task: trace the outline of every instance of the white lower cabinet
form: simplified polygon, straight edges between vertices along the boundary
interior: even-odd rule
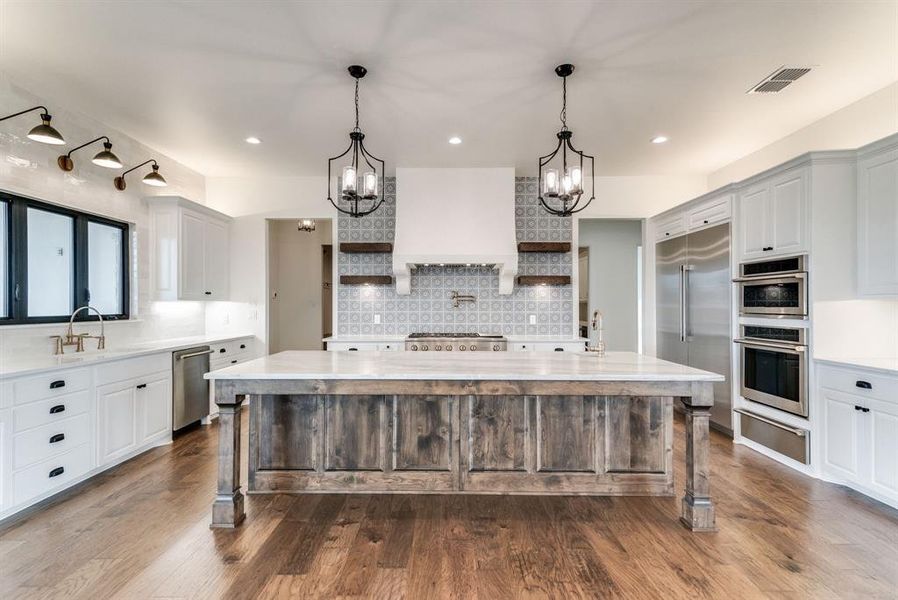
[[[172,400],[171,351],[98,364],[92,368],[59,369],[35,376],[0,381],[4,409],[0,409],[0,520],[84,479],[143,451],[171,439],[171,406]]]
[[[585,341],[567,341],[545,342],[514,342],[509,344],[509,350],[518,352],[523,351],[552,352],[579,352],[585,350]]]
[[[882,374],[818,365],[818,397],[824,414],[822,471],[825,478],[851,487],[898,508],[898,397],[894,392],[898,387],[898,378],[890,378]]]

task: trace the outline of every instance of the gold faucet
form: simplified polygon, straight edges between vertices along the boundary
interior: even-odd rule
[[[86,305],[78,308],[72,313],[66,332],[64,336],[55,335],[50,337],[55,341],[55,347],[54,354],[59,355],[64,353],[64,347],[72,345],[76,346],[76,352],[84,352],[84,339],[90,338],[94,338],[98,340],[97,350],[101,350],[105,349],[105,328],[103,319],[101,314],[96,308]],[[86,333],[75,335],[73,332],[73,322],[76,315],[83,310],[94,311],[97,315],[99,319],[101,327],[101,331],[99,336],[93,336]]]
[[[605,344],[603,338],[603,314],[597,308],[593,314],[591,322],[592,329],[597,332],[595,344],[593,345],[587,345],[587,351],[595,353],[599,357],[603,357],[605,354]]]

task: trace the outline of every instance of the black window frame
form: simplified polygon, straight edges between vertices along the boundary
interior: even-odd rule
[[[72,306],[78,308],[89,303],[89,272],[88,225],[92,222],[121,229],[122,235],[122,312],[117,314],[102,314],[104,322],[130,319],[131,298],[130,289],[131,266],[130,261],[130,224],[101,216],[17,195],[0,190],[0,202],[7,204],[7,262],[7,299],[8,315],[0,318],[0,326],[68,322],[71,315],[47,316],[28,316],[27,208],[32,208],[62,215],[72,218],[73,234],[73,259],[74,277]],[[83,311],[76,316],[75,321],[98,321],[99,317],[92,312]]]

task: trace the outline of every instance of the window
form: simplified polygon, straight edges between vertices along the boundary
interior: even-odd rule
[[[39,323],[67,321],[74,309],[88,304],[100,311],[106,320],[125,319],[129,316],[128,224],[0,192],[0,324]],[[97,315],[80,312],[76,320],[97,320]]]

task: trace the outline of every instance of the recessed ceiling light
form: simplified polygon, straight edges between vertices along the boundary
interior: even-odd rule
[[[457,145],[462,143],[462,139],[460,137],[454,136],[449,138],[448,142],[453,145]]]
[[[659,136],[656,136],[651,139],[651,143],[656,144],[662,144],[667,142],[669,138],[667,136],[661,135],[657,135]]]
[[[250,144],[257,145],[261,143],[261,139],[258,139],[260,138],[254,136],[250,136],[245,139],[246,142]]]

